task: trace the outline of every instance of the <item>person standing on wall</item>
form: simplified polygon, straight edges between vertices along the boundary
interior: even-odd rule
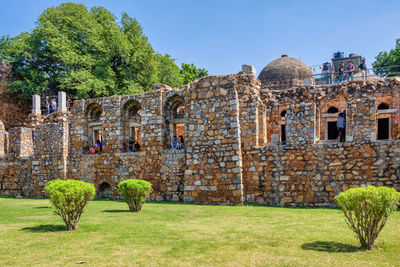
[[[57,103],[55,98],[54,97],[51,101],[51,113],[56,112]]]
[[[340,63],[339,70],[339,82],[343,82],[344,81],[344,77],[345,69],[343,62],[341,65]]]
[[[340,142],[345,142],[345,117],[343,112],[338,115],[339,116],[337,122],[337,126],[339,134]]]
[[[362,79],[365,80],[367,79],[367,67],[365,61],[365,59],[363,59],[361,64],[358,67],[358,68],[360,71],[362,75]]]
[[[351,78],[351,81],[353,81],[353,78],[354,66],[351,61],[349,61],[346,69],[347,73],[347,80],[348,82]]]

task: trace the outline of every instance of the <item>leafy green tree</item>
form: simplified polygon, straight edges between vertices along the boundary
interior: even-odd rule
[[[158,74],[158,82],[166,84],[172,87],[178,87],[182,85],[183,85],[184,76],[181,73],[181,69],[176,65],[174,61],[169,54],[165,54],[164,56],[157,54],[157,61],[158,65],[157,67],[158,71],[157,76]]]
[[[359,239],[362,247],[369,250],[373,248],[376,239],[386,223],[389,217],[397,207],[399,205],[400,193],[392,188],[368,186],[367,187],[353,188],[339,194],[336,198],[337,203],[342,209],[348,225],[350,229],[354,231]]]
[[[95,7],[88,10],[83,4],[65,3],[59,6],[46,9],[39,17],[36,23],[36,27],[30,32],[25,32],[13,37],[3,36],[0,40],[0,57],[12,63],[13,69],[22,79],[9,83],[10,90],[25,98],[30,97],[32,93],[41,93],[46,87],[49,82],[56,82],[58,90],[62,90],[79,98],[106,96],[117,94],[131,94],[152,90],[155,83],[160,82],[159,77],[174,85],[181,85],[181,74],[170,65],[174,64],[168,55],[161,58],[153,49],[138,22],[123,12],[120,23],[116,21],[116,17],[107,10],[101,7]],[[163,69],[170,69],[169,73]]]
[[[184,79],[183,84],[187,84],[193,82],[194,80],[208,75],[208,71],[203,68],[197,68],[193,65],[195,64],[190,64],[182,63],[181,68],[181,73],[184,77]]]
[[[74,180],[57,180],[59,179],[48,182],[46,186],[46,192],[49,197],[51,202],[55,209],[55,213],[62,218],[66,226],[67,231],[76,230],[81,216],[84,210],[84,208],[88,203],[94,197],[95,191],[93,184],[87,183],[82,181]]]
[[[123,198],[127,203],[129,207],[130,211],[137,212],[141,211],[143,205],[145,201],[145,197],[149,195],[152,190],[152,184],[146,181],[134,179],[130,179],[123,181],[118,184],[118,190]]]
[[[400,39],[397,39],[396,42],[395,48],[390,50],[389,52],[383,51],[385,52],[380,52],[376,58],[376,60],[372,65],[375,69],[374,71],[377,75],[382,77],[389,76],[395,76],[400,74]]]

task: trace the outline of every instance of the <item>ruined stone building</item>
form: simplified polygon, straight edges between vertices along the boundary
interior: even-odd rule
[[[281,57],[267,65],[256,79],[252,65],[244,65],[241,72],[230,75],[205,77],[183,87],[172,89],[161,84],[152,91],[137,95],[109,97],[76,101],[68,112],[65,106],[65,95],[60,91],[58,113],[41,116],[38,99],[35,95],[31,122],[28,126],[7,129],[0,123],[0,194],[44,197],[44,187],[48,181],[55,179],[78,179],[93,183],[99,196],[117,196],[116,186],[121,180],[134,178],[148,180],[154,185],[151,200],[230,204],[252,203],[274,205],[332,205],[338,192],[363,185],[391,186],[400,191],[399,79],[395,78],[348,82],[323,86],[313,86],[312,74],[305,64],[295,58]],[[346,142],[338,143],[336,121],[339,112],[346,113]],[[172,150],[170,143],[174,135],[184,135],[185,149]],[[140,152],[129,152],[126,145],[131,136],[141,144]],[[103,143],[102,153],[91,154],[89,150],[97,139]]]

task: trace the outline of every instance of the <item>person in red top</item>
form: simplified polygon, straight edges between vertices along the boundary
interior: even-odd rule
[[[347,80],[348,82],[351,78],[351,81],[353,81],[353,78],[354,66],[351,61],[349,61],[346,69],[347,75]]]

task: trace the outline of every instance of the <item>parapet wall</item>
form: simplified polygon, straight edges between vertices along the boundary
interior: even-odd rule
[[[260,89],[260,82],[251,75],[241,73],[233,75],[207,77],[175,90],[161,84],[153,91],[139,95],[121,96],[75,101],[70,112],[62,112],[38,119],[38,123],[30,128],[13,128],[7,131],[0,124],[0,194],[44,197],[44,186],[52,179],[78,179],[95,184],[99,196],[111,196],[117,198],[117,184],[123,180],[133,178],[150,181],[153,185],[152,200],[226,204],[233,205],[245,202],[273,205],[332,205],[336,194],[348,188],[368,184],[392,186],[400,191],[400,142],[397,137],[399,96],[397,84],[390,80],[371,85],[360,85],[359,89],[353,89],[354,84],[343,84],[338,94],[337,85],[325,88],[324,98],[321,88],[298,89],[298,98],[294,96],[295,89],[289,88],[286,92],[264,91]],[[331,114],[326,110],[333,106],[346,113],[346,142],[340,143],[336,140],[321,140],[328,128],[325,124],[337,117],[336,113]],[[390,120],[390,138],[386,140],[377,140],[378,118],[383,117]],[[171,149],[170,141],[174,135],[184,135],[185,148],[178,150]],[[131,135],[140,142],[141,152],[130,152],[126,146]],[[104,146],[101,153],[91,154],[89,148],[100,138]],[[390,103],[390,110],[377,110],[380,103]]]

